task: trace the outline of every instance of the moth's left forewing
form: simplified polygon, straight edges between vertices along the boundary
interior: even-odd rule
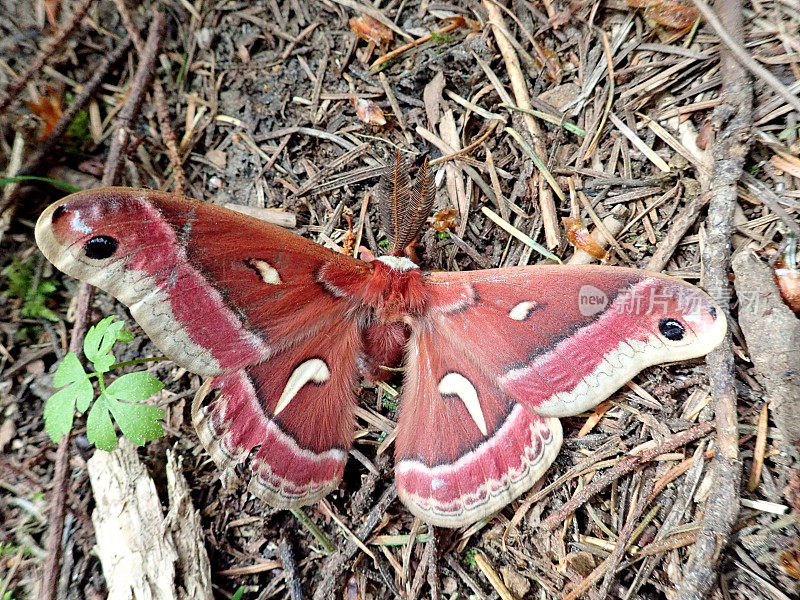
[[[353,279],[366,276],[368,269],[364,263],[345,257],[281,229],[214,205],[155,191],[120,188],[106,188],[76,193],[47,208],[37,221],[36,240],[45,256],[65,273],[106,290],[125,304],[151,339],[167,356],[194,373],[209,376],[256,363],[324,327],[327,321],[339,318],[338,299],[326,293],[316,276],[321,266],[330,262]]]
[[[703,356],[720,343],[726,331],[726,317],[701,290],[669,277],[624,268],[544,266],[453,274],[443,273],[429,274],[426,280],[441,308],[438,326],[443,334],[454,341],[463,340],[474,361],[507,393],[537,414],[555,417],[574,415],[597,405],[647,366]]]

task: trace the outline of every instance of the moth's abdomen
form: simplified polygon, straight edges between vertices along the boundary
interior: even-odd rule
[[[410,335],[410,329],[403,322],[386,323],[374,322],[365,328],[362,334],[363,356],[359,365],[362,376],[373,382],[388,380],[392,375],[392,369],[400,367],[406,345]]]

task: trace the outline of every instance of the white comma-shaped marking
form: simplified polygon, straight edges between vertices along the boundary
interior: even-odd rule
[[[300,390],[305,385],[309,382],[313,382],[319,384],[324,383],[330,379],[330,372],[325,362],[318,358],[312,358],[301,363],[296,367],[292,373],[274,410],[274,415],[276,416],[285,409]]]
[[[525,301],[515,305],[507,315],[512,319],[518,321],[523,321],[527,319],[538,303],[530,301]]]
[[[258,271],[263,281],[268,284],[274,285],[281,284],[282,281],[277,270],[264,260],[253,260],[252,263]]]
[[[461,399],[473,420],[483,435],[487,436],[487,428],[478,397],[478,393],[474,386],[467,378],[460,374],[455,372],[450,372],[441,379],[438,386],[439,393],[443,395],[456,395]]]

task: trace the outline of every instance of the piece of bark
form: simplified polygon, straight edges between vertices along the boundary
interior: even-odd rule
[[[210,563],[202,541],[202,529],[199,515],[192,505],[188,485],[181,472],[179,462],[168,452],[167,478],[170,507],[165,517],[154,483],[138,456],[136,448],[127,439],[121,438],[114,452],[97,451],[86,464],[96,503],[92,516],[97,542],[96,551],[102,565],[108,588],[107,600],[186,600],[190,599],[211,600]]]
[[[189,485],[184,476],[181,466],[182,462],[180,456],[176,457],[170,449],[167,453],[167,462],[166,469],[169,506],[165,522],[172,534],[177,556],[177,570],[179,581],[177,581],[178,597],[183,600],[213,600],[211,585],[211,576],[210,561],[203,542],[203,532],[200,515],[192,504]]]
[[[732,265],[735,276],[735,287],[739,302],[739,316],[738,321],[746,340],[750,357],[755,368],[757,379],[764,385],[775,424],[781,433],[785,443],[792,446],[796,452],[800,449],[800,321],[783,301],[774,280],[770,267],[764,263],[750,250],[744,250],[733,258]]]
[[[108,589],[107,600],[129,600],[133,598],[144,600],[178,600],[175,585],[175,564],[178,558],[171,533],[164,528],[164,518],[155,485],[137,455],[136,448],[123,437],[114,452],[96,451],[86,465],[96,503],[92,517],[97,541],[96,550],[101,562]]]

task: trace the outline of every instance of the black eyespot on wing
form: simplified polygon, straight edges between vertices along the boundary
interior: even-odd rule
[[[62,215],[66,212],[66,208],[63,204],[56,207],[56,208],[53,212],[51,218],[51,222],[55,223],[56,221],[60,219]]]
[[[91,259],[104,259],[112,256],[117,249],[119,244],[115,238],[108,236],[97,236],[90,239],[85,243],[84,248],[87,257]]]
[[[659,330],[663,336],[672,341],[680,341],[684,336],[686,331],[684,325],[675,319],[669,318],[664,318],[659,323]]]

